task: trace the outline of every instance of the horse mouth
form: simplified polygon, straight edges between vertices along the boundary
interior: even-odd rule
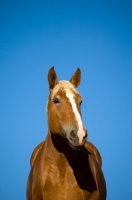
[[[74,150],[80,150],[84,148],[84,144],[79,146],[75,146],[70,143],[69,142],[70,147]]]

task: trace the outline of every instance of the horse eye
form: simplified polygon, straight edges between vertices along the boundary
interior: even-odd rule
[[[60,103],[59,99],[57,98],[56,97],[53,101],[55,104]]]

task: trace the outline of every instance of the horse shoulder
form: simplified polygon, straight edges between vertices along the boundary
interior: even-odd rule
[[[88,155],[88,159],[90,166],[91,171],[93,175],[94,179],[96,183],[98,195],[99,196],[99,200],[106,200],[106,184],[104,176],[100,166],[99,165],[93,155],[89,153]]]
[[[94,156],[100,167],[102,166],[102,161],[101,156],[98,150],[97,149],[91,142],[87,141],[85,144],[85,148]]]
[[[88,160],[90,167],[92,173],[95,181],[96,183],[98,193],[99,197],[99,200],[106,200],[106,184],[105,179],[103,173],[101,169],[102,164],[102,160],[99,152],[95,146],[91,143],[87,141],[85,144],[85,148],[87,149],[89,153],[88,154]]]
[[[32,167],[33,166],[35,161],[38,154],[42,148],[44,144],[45,141],[42,142],[38,145],[36,146],[32,153],[30,160],[30,166]]]

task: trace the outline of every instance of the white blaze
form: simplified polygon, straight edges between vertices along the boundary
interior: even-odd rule
[[[72,106],[73,111],[75,115],[78,125],[78,130],[77,134],[79,139],[79,143],[81,144],[84,136],[85,136],[85,133],[83,129],[83,125],[80,113],[79,113],[77,108],[76,105],[74,98],[74,94],[69,90],[67,91],[66,89],[66,95],[68,98]]]

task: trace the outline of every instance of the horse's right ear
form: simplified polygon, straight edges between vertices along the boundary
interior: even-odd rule
[[[51,89],[53,89],[56,84],[57,84],[58,80],[56,73],[54,69],[54,67],[51,67],[48,73],[48,77],[49,87]]]

